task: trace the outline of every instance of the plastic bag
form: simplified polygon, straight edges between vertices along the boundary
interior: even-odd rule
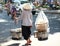
[[[45,30],[46,31],[49,26],[49,22],[47,17],[43,11],[41,10],[38,14],[38,15],[35,22],[35,26],[38,31],[44,31]]]

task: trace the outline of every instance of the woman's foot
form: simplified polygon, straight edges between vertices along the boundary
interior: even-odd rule
[[[28,39],[26,44],[24,45],[31,45],[31,42],[33,42],[29,39]]]

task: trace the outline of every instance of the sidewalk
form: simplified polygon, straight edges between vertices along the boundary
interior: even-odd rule
[[[33,37],[35,36],[31,36],[31,40],[32,40],[31,46],[60,46],[60,33],[58,31],[57,33],[51,34],[49,34],[48,40],[40,41],[36,38]],[[6,42],[2,43],[1,42],[1,46],[21,46],[25,44],[27,42],[24,40],[13,40],[11,39]]]

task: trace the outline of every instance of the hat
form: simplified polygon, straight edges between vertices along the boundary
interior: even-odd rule
[[[31,5],[29,3],[25,3],[23,6],[23,9],[30,10],[32,9]]]

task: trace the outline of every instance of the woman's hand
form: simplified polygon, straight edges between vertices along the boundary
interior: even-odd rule
[[[18,24],[18,17],[15,17],[14,20],[15,24]]]

